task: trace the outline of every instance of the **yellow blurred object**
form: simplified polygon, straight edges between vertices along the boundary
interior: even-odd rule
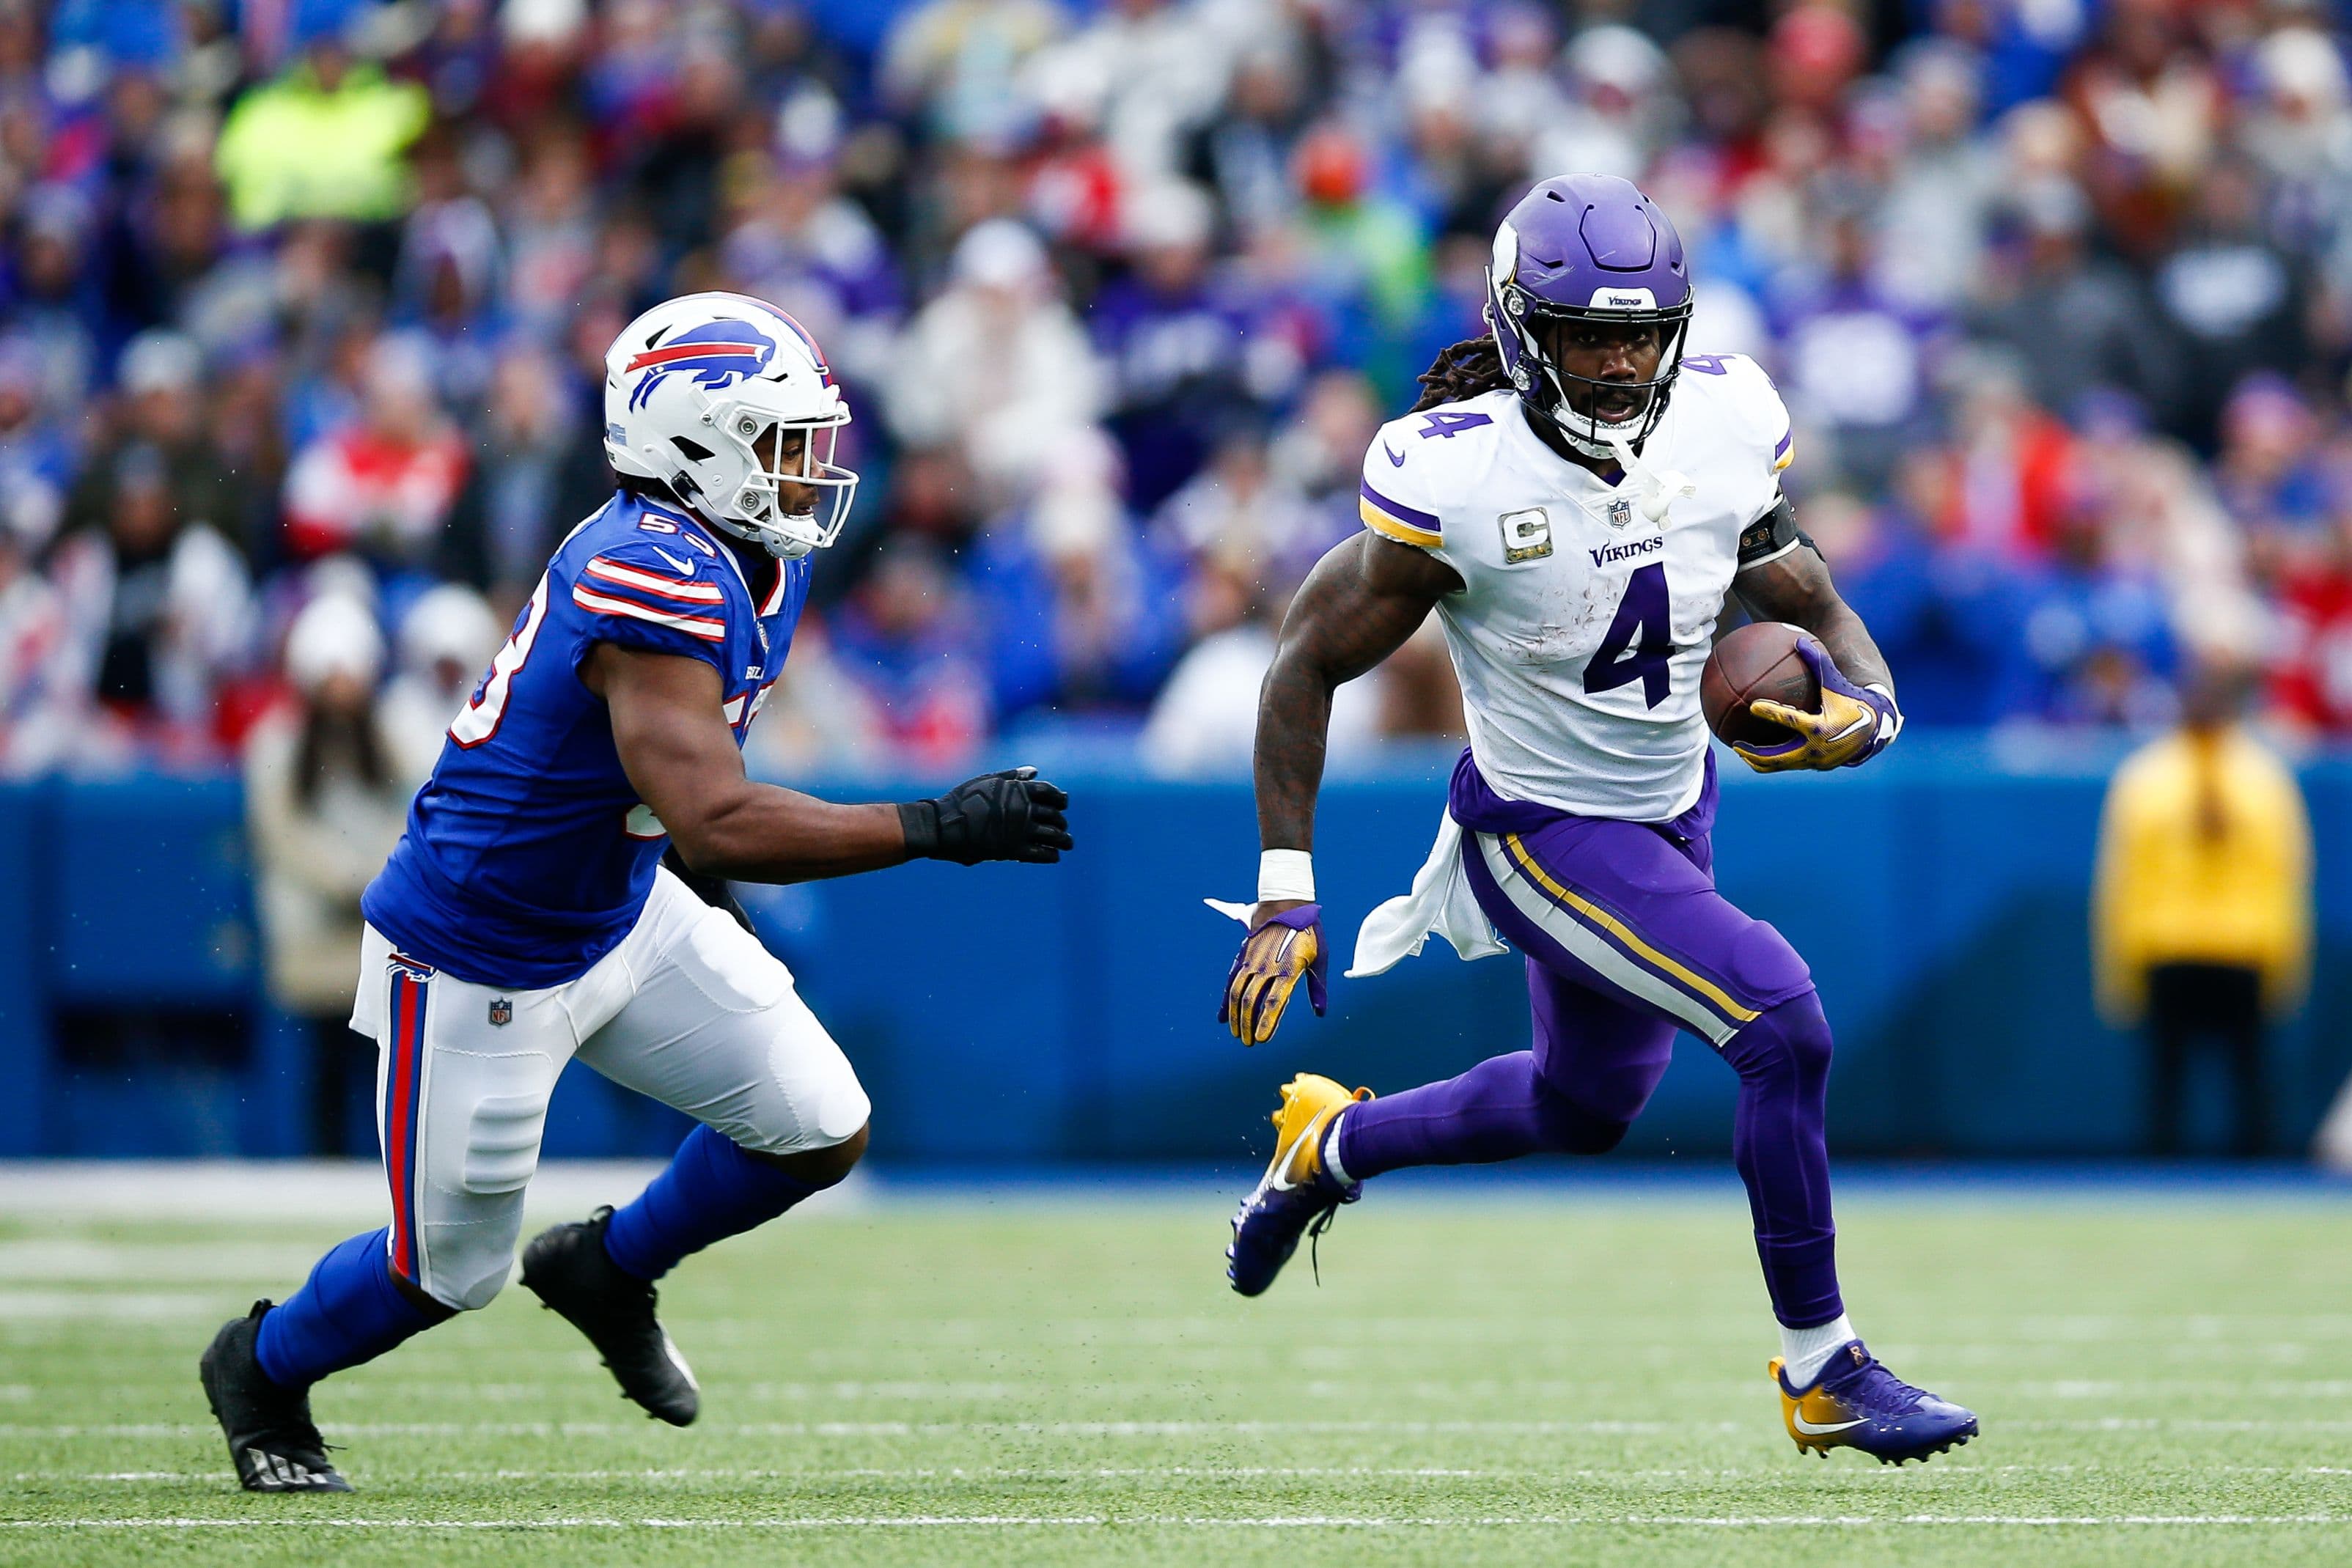
[[[2275,1018],[2299,1002],[2307,981],[2312,937],[2310,830],[2305,802],[2293,774],[2279,758],[2242,729],[2232,726],[2206,730],[2185,728],[2142,747],[2126,759],[2109,787],[2102,818],[2093,915],[2095,960],[2101,1009],[2116,1024],[2135,1023],[2145,1011],[2148,970],[2167,963],[2239,966],[2260,973],[2264,1011]]]
[[[399,216],[410,197],[405,154],[429,121],[431,102],[424,87],[390,79],[373,65],[345,68],[331,85],[307,62],[246,94],[231,108],[214,153],[236,226],[250,233],[304,217],[377,222]]]

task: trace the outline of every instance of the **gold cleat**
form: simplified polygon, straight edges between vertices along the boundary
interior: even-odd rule
[[[1277,1131],[1277,1146],[1264,1176],[1240,1207],[1233,1221],[1234,1239],[1227,1250],[1229,1281],[1239,1293],[1254,1297],[1268,1288],[1304,1235],[1318,1235],[1340,1205],[1356,1200],[1361,1183],[1342,1183],[1326,1168],[1320,1152],[1330,1120],[1349,1105],[1373,1097],[1369,1088],[1349,1092],[1330,1078],[1302,1072],[1281,1088],[1282,1106],[1270,1117]]]

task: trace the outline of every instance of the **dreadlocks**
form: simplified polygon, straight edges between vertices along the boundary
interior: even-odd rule
[[[1465,400],[1489,392],[1508,389],[1512,384],[1503,367],[1496,344],[1491,335],[1484,334],[1457,341],[1440,351],[1429,369],[1417,378],[1423,392],[1409,413],[1419,413],[1441,404]]]

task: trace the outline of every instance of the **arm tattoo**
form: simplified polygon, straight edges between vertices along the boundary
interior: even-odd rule
[[[1733,591],[1753,617],[1795,623],[1818,637],[1842,673],[1860,686],[1881,685],[1892,692],[1894,682],[1885,660],[1860,617],[1838,595],[1825,562],[1809,542],[1768,562],[1738,573]]]
[[[1442,595],[1462,586],[1454,570],[1419,549],[1381,539],[1367,532],[1346,540],[1325,555],[1302,586],[1286,614],[1276,656],[1262,685],[1253,764],[1262,847],[1311,849],[1316,801],[1323,769],[1332,695],[1338,686],[1369,671],[1410,638]]]

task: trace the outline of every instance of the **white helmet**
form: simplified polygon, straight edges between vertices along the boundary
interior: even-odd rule
[[[604,393],[605,454],[618,475],[662,482],[708,522],[789,559],[835,542],[848,514],[858,476],[832,463],[836,433],[851,415],[816,344],[793,319],[763,302],[734,293],[705,292],[673,298],[647,311],[625,329],[607,353]],[[780,482],[815,487],[824,497],[809,512],[788,516],[780,504]],[[785,453],[783,436],[793,430],[803,434],[798,453]]]

